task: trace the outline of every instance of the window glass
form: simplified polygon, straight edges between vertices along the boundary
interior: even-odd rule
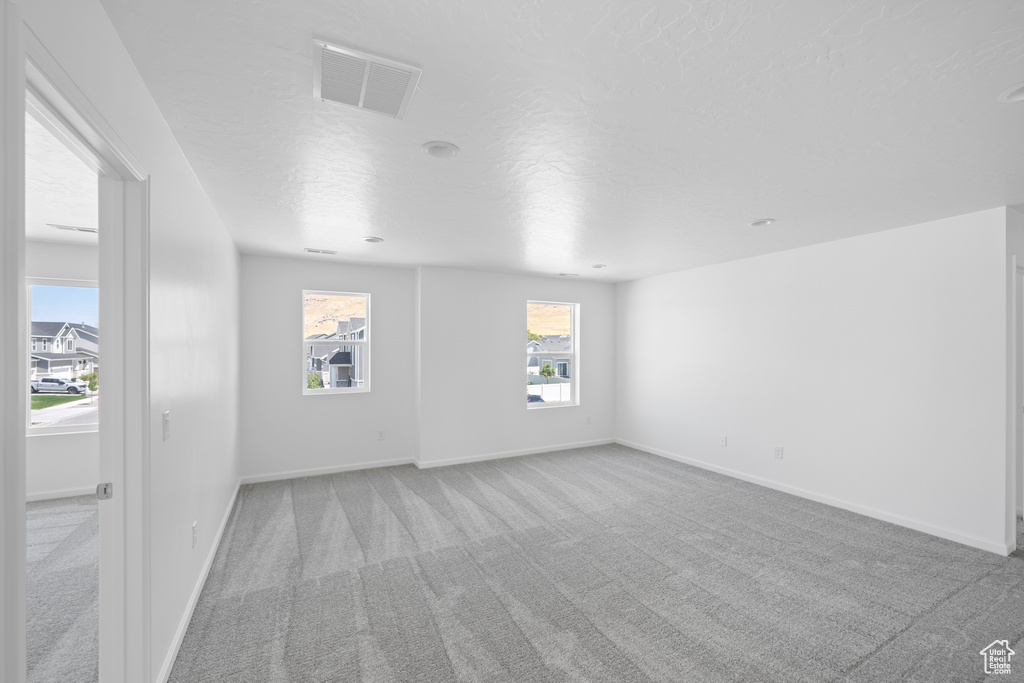
[[[576,373],[577,340],[575,327],[578,315],[578,304],[527,301],[527,351],[526,355],[527,373],[527,408],[563,405],[575,405],[578,401],[578,387]]]
[[[98,289],[94,287],[42,285],[30,285],[30,335],[35,341],[31,344],[29,375],[30,399],[30,429],[61,431],[95,427],[99,420],[99,360]],[[77,334],[79,339],[77,346],[70,340],[63,342],[69,334]]]
[[[302,383],[304,394],[369,391],[369,333],[370,327],[369,294],[313,291],[303,291],[303,364]]]

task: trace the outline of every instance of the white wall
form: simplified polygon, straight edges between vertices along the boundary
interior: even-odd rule
[[[614,289],[612,285],[437,268],[409,269],[348,265],[302,259],[242,256],[242,420],[243,473],[247,481],[413,461],[425,466],[611,440],[613,433],[614,370],[613,366]],[[372,390],[368,393],[302,396],[301,290],[306,289],[371,293]],[[581,303],[580,406],[527,411],[525,401],[525,302],[530,299]],[[476,390],[471,399],[451,390],[453,378],[462,373]],[[378,430],[385,430],[386,440],[377,440]]]
[[[26,22],[151,177],[150,299],[151,423],[150,504],[151,678],[155,680],[170,654],[221,523],[224,519],[239,477],[238,440],[238,356],[227,352],[239,335],[239,259],[235,248],[98,1],[33,0],[22,4]],[[161,441],[160,412],[170,410],[173,414],[171,440]],[[199,543],[191,548],[191,525],[197,521]]]
[[[615,286],[602,283],[435,268],[422,268],[419,279],[420,319],[419,356],[421,389],[419,465],[424,467],[466,461],[495,455],[534,452],[610,440],[614,436],[613,411],[616,378],[623,372],[614,362]],[[527,411],[525,398],[526,352],[526,300],[580,303],[579,405]],[[460,373],[471,379],[482,390],[470,400],[443,389]]]
[[[82,494],[94,490],[99,478],[99,444],[98,431],[65,434],[30,435],[26,443],[26,491],[28,500],[35,500]],[[26,242],[26,276],[86,280],[99,280],[98,247],[45,242]]]
[[[67,244],[51,242],[27,241],[26,246],[25,262],[26,277],[34,277],[57,278],[99,281],[99,256],[98,247],[94,246]]]
[[[1006,213],[999,209],[618,285],[617,365],[636,369],[621,374],[617,399],[617,435],[623,442],[997,552],[1006,552],[1006,394],[1007,380]],[[784,446],[784,459],[773,457],[775,445]],[[719,437],[728,436],[728,447],[720,446]]]
[[[302,259],[242,256],[241,410],[243,473],[247,480],[332,471],[413,461],[415,445],[414,348],[415,322],[415,271],[411,269],[347,265]],[[371,391],[366,393],[303,395],[303,362],[301,293],[303,289],[371,293]],[[378,440],[378,430],[385,430],[385,440]]]

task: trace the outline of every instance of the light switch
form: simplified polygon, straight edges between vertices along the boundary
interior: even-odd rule
[[[169,410],[162,413],[162,437],[163,441],[167,441],[170,437],[170,418],[171,414]]]

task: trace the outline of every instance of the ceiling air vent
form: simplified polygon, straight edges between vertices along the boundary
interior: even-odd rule
[[[421,74],[421,69],[347,48],[333,45],[314,39],[314,94],[316,98],[372,111],[396,118],[404,117]]]
[[[337,254],[337,251],[333,250],[322,249],[316,248],[304,248],[305,252],[316,254],[333,255]]]

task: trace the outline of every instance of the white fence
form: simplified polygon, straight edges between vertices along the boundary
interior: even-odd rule
[[[565,402],[571,400],[571,383],[559,383],[557,384],[543,384],[529,385],[526,387],[528,395],[538,395],[542,397],[545,402]]]

